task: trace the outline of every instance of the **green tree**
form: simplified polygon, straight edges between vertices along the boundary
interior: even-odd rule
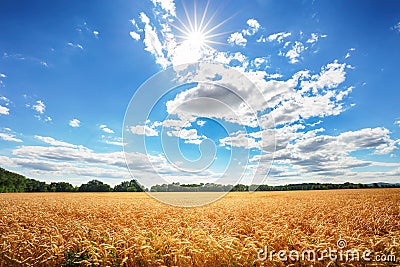
[[[113,191],[118,192],[142,192],[144,191],[144,187],[140,185],[137,181],[133,179],[134,180],[128,181],[124,181],[121,183],[115,186]]]
[[[102,182],[98,180],[92,180],[85,184],[83,184],[81,185],[78,190],[80,192],[109,192],[111,191],[111,187],[107,184],[105,184]]]

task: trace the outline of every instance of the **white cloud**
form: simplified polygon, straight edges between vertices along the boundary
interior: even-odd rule
[[[103,142],[109,145],[119,146],[123,146],[124,144],[121,137],[116,137],[102,136]]]
[[[293,126],[285,126],[276,130],[275,136],[277,139],[277,148],[274,159],[275,164],[283,167],[280,171],[274,168],[269,179],[285,175],[294,176],[287,173],[287,169],[291,169],[300,180],[311,179],[315,181],[320,178],[345,176],[348,179],[364,179],[365,172],[358,173],[353,169],[357,168],[372,166],[400,166],[396,164],[360,160],[350,155],[353,151],[371,150],[376,154],[388,154],[396,150],[399,140],[395,141],[390,138],[388,129],[382,128],[367,128],[355,131],[344,132],[337,136],[319,135],[324,129],[319,129],[306,132],[302,132],[304,126],[298,124]],[[269,160],[271,156],[268,154],[255,156],[249,161],[254,162],[262,158]],[[261,168],[269,167],[268,162],[267,166],[261,166]]]
[[[310,44],[318,42],[319,38],[325,38],[328,36],[326,35],[320,35],[316,33],[311,33],[311,37],[305,42],[308,43],[312,43]]]
[[[153,136],[158,136],[158,131],[155,129],[147,125],[137,125],[133,126],[130,126],[129,128],[132,134],[140,135]]]
[[[39,100],[35,102],[37,103],[36,104],[32,106],[32,110],[33,109],[39,113],[42,114],[45,112],[46,108],[46,106],[43,101]]]
[[[393,30],[400,32],[400,22],[399,22],[392,27],[390,28]]]
[[[18,143],[24,142],[20,139],[15,137],[15,135],[7,133],[0,133],[0,139],[4,140],[5,141],[16,142],[20,142]]]
[[[356,50],[355,48],[351,48],[348,50],[349,52],[346,53],[345,58],[346,59],[350,57],[351,55],[350,51],[351,53],[352,52]]]
[[[295,63],[299,62],[299,58],[302,52],[308,48],[303,47],[305,46],[300,42],[296,41],[294,45],[292,47],[287,53],[286,51],[285,57],[289,58],[291,64],[295,64]]]
[[[137,41],[140,40],[141,36],[137,33],[133,31],[132,32],[131,30],[130,35],[133,39]]]
[[[83,50],[84,49],[82,45],[77,43],[78,44],[71,43],[73,42],[68,42],[67,45],[71,47],[76,48]]]
[[[199,120],[196,122],[198,126],[203,127],[206,123],[206,121],[204,120]]]
[[[175,5],[174,1],[172,0],[151,0],[155,6],[160,5],[160,7],[170,15],[175,16],[176,16]]]
[[[338,63],[337,60],[322,67],[320,72],[314,75],[312,70],[300,70],[287,80],[280,80],[283,76],[278,73],[267,73],[266,58],[252,58],[239,52],[221,52],[214,50],[197,52],[188,45],[181,45],[166,25],[175,19],[156,12],[156,19],[151,21],[156,24],[151,24],[149,17],[141,17],[142,23],[150,26],[155,36],[151,53],[156,56],[157,63],[164,67],[170,64],[174,65],[194,59],[209,60],[229,65],[236,65],[235,69],[243,73],[262,91],[264,97],[253,97],[254,91],[231,78],[229,82],[226,76],[222,75],[219,83],[230,88],[235,87],[246,102],[258,112],[262,114],[260,121],[265,128],[275,130],[277,143],[277,155],[276,159],[280,166],[274,166],[272,171],[277,179],[298,179],[303,182],[306,177],[316,180],[334,176],[353,177],[361,177],[353,169],[367,166],[383,164],[357,159],[350,152],[364,150],[368,153],[388,155],[398,148],[399,142],[390,138],[390,133],[384,128],[368,128],[352,132],[347,132],[334,136],[323,134],[323,128],[309,130],[309,126],[314,127],[320,123],[324,117],[338,115],[348,107],[345,102],[353,87],[343,84],[346,80],[346,69],[351,69],[349,65]],[[191,123],[197,123],[196,117],[212,117],[241,125],[254,126],[240,103],[232,94],[201,85],[178,93],[174,99],[167,101],[166,107],[169,114],[179,118],[164,122],[164,126],[172,129],[167,134],[197,143],[201,142],[201,136],[193,129],[188,129]],[[315,33],[301,34],[302,41],[287,41],[292,34],[288,32],[279,32],[265,37],[260,37],[256,42],[276,42],[282,45],[281,55],[287,57],[292,64],[299,61],[305,50],[310,49],[320,40],[327,36]],[[255,149],[261,145],[258,138],[271,133],[267,131],[246,134],[238,132],[220,140],[221,144]],[[258,23],[248,20],[249,28],[238,31],[229,36],[228,43],[245,46],[253,39],[247,37],[259,31],[260,27]],[[205,110],[204,103],[210,104],[212,102],[189,102],[196,99],[207,98],[216,99],[228,106],[236,112],[208,104]],[[153,125],[139,126],[133,131],[141,134],[153,131],[154,137],[158,133]],[[267,151],[272,150],[273,143],[268,140],[261,146]],[[136,28],[135,32],[142,35],[141,29]],[[350,56],[355,49],[351,48],[348,52]],[[219,70],[209,70],[216,73],[220,74]],[[199,75],[199,80],[205,80],[203,76]],[[162,5],[154,2],[158,8]],[[274,118],[276,127],[270,117]],[[189,126],[184,124],[189,121]]]
[[[106,126],[107,125],[100,125],[99,127],[103,132],[111,134],[114,134],[114,131]]]
[[[9,115],[9,108],[7,107],[3,107],[5,106],[0,105],[0,114],[3,115]]]
[[[57,140],[51,137],[49,137],[34,135],[35,139],[39,140],[45,143],[55,146],[66,147],[77,148],[78,146],[62,141]]]
[[[69,124],[70,126],[75,128],[76,127],[80,127],[80,125],[81,121],[75,118],[75,119],[70,120]]]
[[[264,42],[266,41],[271,42],[276,40],[278,43],[282,43],[284,39],[292,35],[291,34],[290,32],[277,32],[279,33],[272,34],[267,37],[268,38],[259,39],[258,42]]]
[[[169,119],[165,120],[161,123],[163,127],[168,128],[172,128],[177,130],[185,127],[189,127],[191,126],[191,122],[187,120],[183,120],[177,119],[176,120],[172,119]]]
[[[179,138],[185,140],[185,143],[195,144],[199,144],[207,137],[203,135],[199,136],[197,130],[195,129],[186,129],[184,128],[180,130],[168,131],[167,134],[169,136],[174,136]]]
[[[257,57],[259,58],[254,58],[253,63],[255,68],[259,69],[260,67],[264,66],[265,69],[266,65],[266,63],[269,61],[265,58],[261,58]]]
[[[325,67],[321,68],[321,73],[317,75],[313,75],[310,80],[306,80],[301,82],[301,88],[306,91],[311,89],[315,92],[319,89],[326,88],[331,89],[336,87],[345,81],[345,76],[346,74],[345,69],[347,66],[345,63],[341,64],[336,60],[332,63],[328,63]]]
[[[6,78],[7,77],[6,74],[2,73],[0,73],[0,78]]]
[[[235,32],[234,34],[233,32],[227,40],[229,44],[233,44],[241,46],[246,46],[247,41],[243,36],[243,34],[239,32]]]
[[[244,35],[252,36],[253,35],[258,32],[259,28],[260,30],[260,25],[258,21],[254,19],[248,19],[247,22],[248,28],[242,31]]]
[[[144,13],[142,12],[140,16],[141,21],[145,24],[144,29],[144,39],[143,41],[145,46],[145,50],[149,52],[155,56],[156,60],[156,62],[162,66],[164,68],[165,68],[169,65],[169,61],[165,58],[163,51],[163,46],[159,39],[159,38],[156,31],[150,24],[150,20],[148,16]]]
[[[97,39],[99,35],[99,32],[95,30],[92,32]]]
[[[255,148],[260,149],[261,147],[261,142],[252,137],[252,135],[241,131],[234,133],[227,137],[223,138],[219,140],[221,146],[228,146],[243,147],[248,149]]]
[[[400,119],[396,120],[395,120],[394,124],[398,126],[400,126]]]

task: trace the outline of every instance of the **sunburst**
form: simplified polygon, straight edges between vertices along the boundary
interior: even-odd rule
[[[191,17],[184,3],[183,4],[183,8],[185,13],[186,19],[186,23],[177,15],[177,20],[180,25],[172,24],[172,27],[176,29],[180,33],[176,37],[180,39],[178,44],[187,44],[194,48],[201,49],[209,48],[212,49],[211,44],[220,44],[224,45],[225,43],[218,42],[212,39],[226,34],[228,32],[217,32],[221,26],[222,26],[229,20],[234,16],[232,16],[215,25],[211,25],[215,19],[217,12],[214,12],[212,16],[207,19],[207,14],[209,7],[209,1],[208,1],[199,20],[197,12],[197,5],[194,1],[193,16]]]

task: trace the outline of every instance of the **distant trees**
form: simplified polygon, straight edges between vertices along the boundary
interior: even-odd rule
[[[113,190],[115,192],[141,192],[145,191],[145,188],[139,184],[136,180],[132,180],[130,181],[124,181],[120,184],[116,185]]]
[[[52,192],[75,192],[79,189],[78,188],[69,183],[65,182],[51,182],[49,186],[49,191]]]
[[[45,192],[48,190],[47,186],[48,186],[45,182],[41,182],[33,179],[27,179],[25,176],[0,168],[0,193],[5,192]]]
[[[249,189],[260,191],[282,191],[305,190],[320,190],[343,189],[377,188],[399,188],[400,184],[379,183],[369,184],[356,184],[348,182],[342,184],[320,183],[312,183],[292,184],[275,186],[263,185],[248,185],[238,184],[234,186],[230,185],[213,184],[215,183],[181,185],[177,183],[157,185],[152,186],[150,190],[152,192],[222,192],[227,191],[238,192],[249,191]]]
[[[225,185],[212,183],[200,184],[182,184],[182,185],[178,182],[174,182],[176,183],[168,184],[156,185],[151,187],[150,190],[152,192],[227,192],[231,190],[232,189],[232,185]]]
[[[80,192],[109,192],[111,191],[111,187],[107,184],[105,184],[102,182],[98,180],[92,180],[85,184],[83,184],[81,185],[78,190]]]
[[[97,180],[92,180],[78,187],[66,182],[53,182],[49,184],[32,179],[27,178],[24,176],[4,169],[0,167],[0,193],[13,192],[102,192],[141,192],[149,190],[139,184],[136,180],[124,181],[117,185],[113,188],[109,185]],[[263,185],[246,185],[240,184],[234,185],[227,185],[211,183],[189,184],[181,184],[177,182],[170,184],[155,185],[150,188],[150,192],[217,192],[240,191],[248,191],[250,189],[258,191],[278,191],[301,190],[319,190],[342,189],[377,188],[400,188],[400,183],[393,184],[387,183],[357,184],[347,182],[342,184],[322,183],[312,183],[292,184],[275,186]]]

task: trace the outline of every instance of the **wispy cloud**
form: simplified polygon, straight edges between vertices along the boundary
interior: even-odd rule
[[[68,41],[67,46],[74,48],[77,48],[81,50],[83,50],[84,49],[82,45],[77,43],[76,44],[71,42],[69,42]]]
[[[391,29],[395,31],[400,32],[400,20],[399,22],[392,26]]]
[[[80,127],[81,121],[78,119],[75,118],[69,121],[69,125],[74,128],[79,127]]]
[[[114,134],[114,131],[106,126],[106,125],[103,124],[98,127],[103,131],[103,132],[111,134]]]
[[[15,142],[22,143],[23,141],[15,136],[14,134],[8,133],[0,132],[0,139],[4,140],[5,141]]]
[[[284,39],[292,35],[290,32],[277,32],[279,33],[271,34],[267,37],[261,37],[256,41],[259,42],[269,42],[278,41],[276,42],[281,43],[285,40]]]
[[[9,115],[9,108],[4,106],[0,105],[0,114],[3,115]]]
[[[319,39],[322,38],[326,38],[327,36],[328,35],[324,34],[311,33],[311,37],[306,41],[306,43],[310,43],[312,44],[318,42]]]

